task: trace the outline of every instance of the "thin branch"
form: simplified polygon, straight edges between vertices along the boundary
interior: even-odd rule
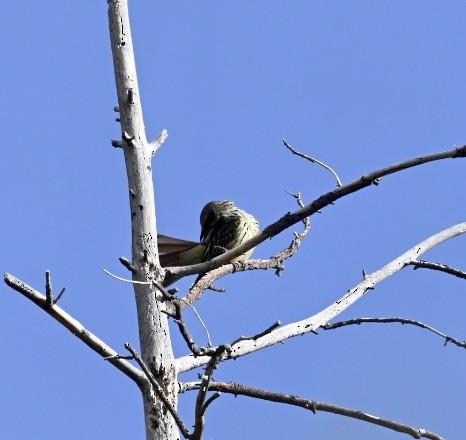
[[[319,165],[331,172],[335,178],[337,182],[337,187],[342,187],[342,185],[341,181],[335,171],[331,168],[322,162],[296,150],[289,145],[285,139],[281,139],[286,148],[290,150],[293,154],[303,158]]]
[[[157,381],[148,367],[130,343],[125,343],[125,347],[131,354],[144,372],[147,378],[153,387],[157,395],[163,403],[166,408],[170,413],[175,421],[183,436],[188,439],[191,435],[188,429],[185,425],[175,408],[170,402],[159,383]]]
[[[66,290],[66,289],[64,286],[55,300],[53,302],[54,305],[58,303],[64,294]]]
[[[50,307],[47,303],[47,298],[42,294],[15,277],[9,274],[5,274],[4,279],[6,284],[29,299],[60,323],[89,347],[103,358],[113,358],[108,361],[126,375],[136,382],[139,386],[143,386],[145,382],[145,378],[142,372],[124,360],[112,357],[117,356],[117,352],[88,330],[79,322],[59,307],[53,304]]]
[[[466,157],[466,145],[451,150],[412,159],[377,170],[364,175],[360,178],[319,197],[311,203],[292,213],[288,213],[278,220],[264,229],[262,232],[239,246],[209,261],[194,265],[174,267],[169,268],[169,272],[174,275],[180,275],[184,276],[199,273],[203,273],[219,267],[223,264],[227,263],[263,242],[302,220],[307,217],[312,215],[341,198],[374,184],[378,184],[381,177],[385,176],[416,166],[439,160],[450,158],[462,158]]]
[[[101,270],[106,273],[108,275],[112,277],[121,281],[133,284],[148,285],[150,285],[154,283],[151,281],[145,281],[131,280],[120,277],[113,274],[104,268]]]
[[[461,278],[466,279],[466,272],[455,269],[443,264],[438,263],[434,263],[423,260],[418,260],[414,259],[407,263],[413,265],[415,270],[419,268],[425,268],[444,272],[455,276]]]
[[[210,404],[214,401],[221,396],[221,394],[220,392],[216,392],[207,399],[203,406],[203,410],[204,414]]]
[[[185,300],[182,298],[174,297],[173,299],[174,301],[178,301],[184,304],[187,304],[193,311],[198,319],[204,330],[205,331],[209,347],[212,347],[212,344],[209,332],[206,326],[201,317],[194,306],[190,304]],[[180,311],[180,317],[181,315],[181,311],[183,308],[181,306]]]
[[[173,318],[178,325],[180,331],[188,346],[194,355],[204,355],[209,354],[209,349],[201,348],[196,345],[184,321],[182,314],[182,308],[180,303],[187,303],[184,299],[176,297],[168,291],[159,283],[154,283],[166,301],[173,306],[173,311],[165,311],[166,314]],[[192,309],[205,331],[207,338],[209,348],[212,347],[212,344],[209,332],[201,317],[194,306],[188,303],[186,304]]]
[[[207,334],[208,342],[208,348],[199,346],[195,343],[194,339],[191,335],[184,321],[184,320],[180,303],[174,302],[173,304],[175,312],[172,316],[175,322],[178,326],[180,332],[188,347],[195,357],[198,356],[205,356],[203,355],[212,356],[216,351],[215,347],[211,349],[212,345],[209,334],[206,327],[198,314],[196,313]],[[174,299],[180,300],[178,297]],[[193,306],[190,307],[194,308]]]
[[[326,330],[331,330],[351,325],[359,325],[365,323],[398,323],[416,326],[427,330],[445,339],[445,345],[450,342],[461,348],[466,348],[466,341],[462,342],[443,333],[430,326],[419,321],[409,319],[401,318],[358,318],[354,319],[327,324],[320,327]]]
[[[231,344],[232,345],[233,345],[239,342],[247,340],[256,340],[269,333],[280,326],[282,322],[278,321],[277,321],[265,330],[253,336],[248,337],[246,336],[241,336],[234,340]]]
[[[394,431],[410,435],[415,438],[426,438],[434,440],[444,440],[441,436],[424,429],[416,428],[386,419],[368,414],[361,411],[307,399],[292,395],[272,392],[250,387],[237,383],[210,382],[209,386],[209,390],[232,394],[236,396],[240,395],[274,402],[287,404],[303,408],[311,411],[315,414],[318,411],[328,412],[363,421],[390,429]],[[199,389],[200,383],[187,383],[180,385],[180,392],[182,392]]]
[[[379,270],[366,276],[358,285],[351,289],[341,298],[322,311],[306,319],[283,326],[254,341],[242,341],[232,346],[230,358],[234,359],[283,341],[289,338],[315,331],[348,308],[365,294],[379,283],[405,267],[411,260],[447,240],[466,232],[466,222],[451,227],[432,236],[415,246]],[[199,357],[194,359],[191,355],[176,359],[177,372],[187,371],[205,364],[210,359],[206,357]]]

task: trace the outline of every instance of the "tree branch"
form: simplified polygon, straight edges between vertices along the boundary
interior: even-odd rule
[[[450,342],[461,348],[466,348],[466,341],[462,342],[447,335],[422,322],[409,319],[401,318],[356,318],[349,320],[326,324],[321,326],[322,329],[327,330],[331,330],[351,325],[359,325],[365,323],[398,323],[416,326],[427,330],[445,339],[445,345]]]
[[[283,341],[289,338],[315,331],[348,308],[368,291],[373,289],[379,283],[405,267],[413,259],[447,240],[466,232],[466,222],[451,227],[432,236],[415,246],[379,270],[370,275],[366,275],[363,281],[349,291],[341,298],[322,311],[306,319],[283,326],[254,341],[242,341],[233,345],[229,358],[234,359]],[[205,364],[210,358],[204,357],[193,358],[189,355],[176,359],[176,367],[178,372],[187,371]]]
[[[455,276],[461,278],[466,279],[466,272],[455,269],[443,264],[438,263],[434,263],[423,260],[419,260],[413,259],[407,264],[413,265],[415,270],[419,268],[425,268],[444,272]]]
[[[382,177],[416,166],[435,161],[450,158],[462,158],[466,157],[466,145],[451,150],[412,159],[377,170],[364,175],[360,178],[319,197],[311,203],[292,213],[288,213],[278,220],[264,229],[262,232],[239,246],[207,262],[189,266],[172,267],[166,270],[173,275],[180,275],[184,276],[198,273],[207,272],[220,266],[243,254],[268,239],[274,236],[307,217],[312,215],[341,198],[357,191],[375,184],[379,184]]]
[[[274,402],[287,404],[303,408],[311,411],[315,414],[318,411],[328,412],[363,421],[390,429],[399,432],[410,435],[415,438],[426,438],[434,440],[444,440],[440,436],[424,429],[416,428],[386,419],[371,415],[360,411],[316,401],[306,399],[292,395],[272,392],[250,387],[237,383],[210,382],[209,386],[209,390],[232,394],[236,396],[241,395]],[[184,392],[192,390],[199,389],[200,383],[186,383],[180,385],[180,392]]]
[[[144,385],[146,380],[142,372],[124,360],[116,358],[119,354],[95,335],[89,331],[79,322],[55,304],[49,304],[46,297],[20,280],[11,275],[6,273],[4,276],[5,283],[13,289],[20,293],[33,302],[56,320],[77,337],[89,347],[103,358],[108,358],[108,361],[126,375],[136,382],[140,387]]]

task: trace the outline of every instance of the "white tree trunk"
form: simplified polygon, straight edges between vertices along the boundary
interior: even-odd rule
[[[136,73],[127,4],[127,0],[109,0],[109,19],[111,42],[123,139],[122,145],[125,157],[128,178],[132,233],[132,263],[135,269],[133,279],[141,281],[161,281],[161,273],[157,254],[155,209],[151,162],[153,151],[146,139]],[[153,285],[134,284],[138,317],[141,351],[142,358],[149,367],[172,404],[176,406],[176,375],[167,317],[162,311],[164,304],[157,300]],[[147,386],[142,389],[145,413],[146,435],[147,440],[164,439],[179,439],[179,433],[172,417],[163,406],[161,401],[157,399],[151,387]]]

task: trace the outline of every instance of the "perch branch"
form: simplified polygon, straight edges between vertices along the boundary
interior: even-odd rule
[[[220,266],[243,254],[268,239],[276,235],[307,217],[312,215],[341,198],[355,192],[379,182],[380,178],[403,170],[405,169],[435,161],[450,158],[462,158],[466,157],[466,145],[451,150],[412,159],[377,170],[364,175],[358,179],[323,195],[309,204],[294,212],[285,214],[283,217],[267,227],[260,233],[246,242],[223,254],[209,261],[194,265],[173,267],[167,269],[171,274],[184,276],[199,273],[207,272]]]
[[[416,428],[386,419],[371,415],[358,410],[351,409],[317,401],[307,399],[293,395],[272,392],[250,387],[237,383],[210,382],[209,386],[209,390],[232,394],[236,396],[241,395],[259,399],[296,406],[312,411],[314,414],[318,411],[328,412],[363,421],[390,429],[399,432],[410,435],[415,438],[426,438],[434,440],[443,440],[441,436],[423,429]],[[184,392],[199,389],[200,383],[186,383],[180,385],[180,392]]]
[[[283,341],[289,338],[315,331],[348,308],[368,291],[373,289],[379,283],[405,267],[413,259],[447,240],[466,232],[466,222],[451,227],[432,236],[415,246],[379,270],[366,276],[358,285],[351,289],[341,298],[322,311],[306,319],[283,326],[254,341],[242,341],[232,345],[232,350],[229,358],[234,359]],[[204,365],[210,359],[206,356],[194,358],[189,355],[176,359],[176,366],[179,373]]]

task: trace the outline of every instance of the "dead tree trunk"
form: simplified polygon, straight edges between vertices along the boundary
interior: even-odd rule
[[[115,75],[118,97],[122,137],[121,147],[123,148],[127,171],[132,231],[132,253],[133,281],[161,281],[161,271],[157,253],[155,208],[151,161],[157,145],[147,142],[144,126],[134,58],[127,4],[127,0],[109,0],[109,23]],[[167,317],[162,311],[164,304],[156,298],[155,286],[151,284],[134,284],[137,309],[142,358],[150,369],[171,403],[176,406],[176,375]],[[164,439],[179,439],[179,433],[172,417],[149,385],[143,385],[141,389],[144,401],[146,434],[147,440]]]

